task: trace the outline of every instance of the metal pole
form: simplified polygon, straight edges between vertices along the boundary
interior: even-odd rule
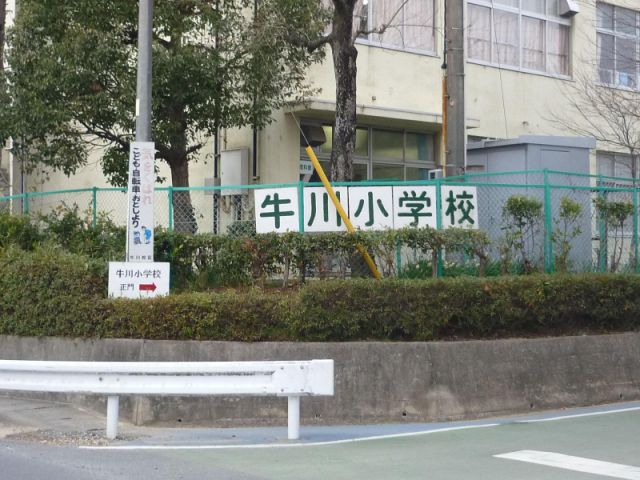
[[[153,0],[140,0],[138,31],[138,59],[137,82],[136,117],[136,141],[142,142],[151,141],[151,91],[152,69],[152,34]]]
[[[108,440],[113,440],[117,437],[117,433],[119,410],[119,396],[108,396],[107,401],[107,417],[106,436]]]
[[[288,440],[295,440],[299,439],[300,421],[300,396],[288,396]]]

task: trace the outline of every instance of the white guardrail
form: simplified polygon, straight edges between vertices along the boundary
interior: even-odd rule
[[[119,395],[131,394],[142,395],[206,396],[210,395],[249,396],[288,396],[288,439],[298,439],[300,422],[300,396],[334,395],[334,377],[333,360],[241,362],[89,362],[0,360],[0,390],[101,394],[108,395],[106,437],[114,440],[117,435],[119,408]]]

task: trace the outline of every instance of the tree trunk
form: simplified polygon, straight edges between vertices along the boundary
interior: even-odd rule
[[[336,111],[331,160],[331,180],[336,181],[351,181],[353,177],[353,156],[355,148],[356,126],[356,101],[357,51],[353,43],[353,13],[355,0],[344,0],[344,7],[340,7],[336,4],[333,21],[333,28],[334,38],[331,44],[336,85]]]
[[[6,0],[0,0],[0,70],[4,70],[4,49],[5,41],[6,19]]]
[[[196,233],[197,229],[197,224],[193,207],[189,191],[174,191],[172,204],[173,208],[173,227],[174,231],[188,233]],[[168,161],[170,167],[173,187],[189,187],[188,163],[185,155],[184,157]]]

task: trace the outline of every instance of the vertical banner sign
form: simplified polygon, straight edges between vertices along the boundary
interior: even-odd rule
[[[126,260],[130,262],[153,262],[154,228],[154,217],[153,206],[155,175],[154,166],[155,148],[153,142],[132,142],[130,151],[128,189],[127,234]]]

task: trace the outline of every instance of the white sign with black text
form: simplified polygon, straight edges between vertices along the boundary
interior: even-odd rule
[[[137,299],[168,295],[170,287],[170,264],[166,262],[109,262],[109,278],[108,291],[109,297]]]

